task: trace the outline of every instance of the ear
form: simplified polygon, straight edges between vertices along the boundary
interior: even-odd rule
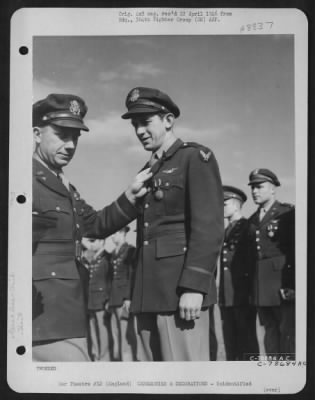
[[[166,114],[164,118],[166,123],[166,127],[167,129],[171,129],[173,126],[175,117],[174,116],[172,113],[167,113],[169,114]]]
[[[33,127],[33,135],[35,143],[39,144],[41,142],[42,132],[40,127]]]

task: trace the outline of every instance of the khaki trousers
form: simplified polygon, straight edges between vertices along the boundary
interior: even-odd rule
[[[174,313],[164,313],[160,314],[154,313],[142,313],[136,315],[137,354],[138,361],[209,361],[209,310],[202,310],[200,318],[193,321],[186,321],[180,318],[178,311]]]
[[[84,336],[84,338],[72,338],[61,340],[56,341],[43,344],[37,344],[32,347],[32,351],[33,361],[42,362],[68,362],[82,362],[91,361],[91,360],[88,354],[87,340]]]

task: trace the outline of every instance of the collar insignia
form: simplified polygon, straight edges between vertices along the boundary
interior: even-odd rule
[[[80,107],[79,103],[75,100],[71,100],[73,101],[70,101],[70,105],[69,110],[72,114],[76,115],[80,115]]]

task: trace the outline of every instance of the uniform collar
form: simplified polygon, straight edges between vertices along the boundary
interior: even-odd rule
[[[39,161],[38,158],[33,157],[33,174],[37,179],[39,181],[44,185],[48,187],[58,193],[64,196],[69,197],[70,193],[61,181],[61,180],[57,178],[57,173],[48,168],[45,164]]]

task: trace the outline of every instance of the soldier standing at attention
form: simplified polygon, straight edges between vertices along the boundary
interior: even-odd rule
[[[151,157],[145,168],[150,165],[153,175],[149,193],[144,197],[141,214],[137,221],[137,249],[138,253],[131,306],[131,310],[136,316],[138,356],[139,361],[198,361],[209,360],[209,305],[216,303],[216,287],[214,274],[224,234],[223,217],[223,193],[218,166],[214,155],[211,150],[199,144],[184,142],[176,137],[173,131],[175,118],[179,116],[180,110],[168,95],[156,89],[137,87],[127,95],[126,104],[128,111],[121,118],[130,119],[138,138],[146,151],[151,152]]]
[[[219,300],[222,323],[222,328],[227,361],[237,361],[248,360],[251,354],[257,355],[259,351],[258,343],[256,335],[256,308],[250,304],[250,291],[249,270],[247,242],[248,221],[242,215],[242,205],[247,199],[246,194],[241,190],[232,186],[223,186],[224,192],[224,216],[228,222],[225,232],[225,237],[220,259],[220,271]]]
[[[83,234],[95,237],[107,237],[137,217],[136,199],[147,193],[143,182],[151,176],[146,170],[138,175],[126,191],[112,204],[97,212],[82,199],[74,186],[70,184],[63,173],[63,168],[71,161],[76,149],[81,130],[89,131],[83,120],[88,108],[81,97],[68,94],[51,94],[46,98],[33,104],[33,129],[35,144],[33,159],[33,311],[33,361],[90,361],[87,350],[87,307],[86,303],[88,272],[81,262],[81,239]]]
[[[251,188],[253,200],[258,206],[258,210],[249,218],[249,241],[253,272],[252,283],[252,290],[253,302],[258,308],[258,313],[265,330],[264,344],[267,355],[285,355],[294,357],[295,349],[295,214],[293,205],[277,202],[276,197],[276,187],[281,186],[276,174],[267,169],[256,169],[249,175],[249,184]]]
[[[115,361],[135,361],[136,343],[134,328],[134,317],[129,313],[130,307],[131,285],[132,285],[135,255],[135,248],[126,241],[126,236],[130,229],[128,225],[114,234],[112,238],[115,247],[110,256],[109,270],[110,292],[108,304],[108,308],[111,313],[111,323],[113,339],[113,357]]]
[[[111,353],[109,344],[110,342],[110,319],[108,313],[105,309],[105,305],[108,301],[109,295],[109,284],[108,279],[109,261],[109,254],[105,249],[105,239],[82,238],[82,244],[83,250],[82,257],[82,261],[89,272],[88,308],[89,322],[89,328],[88,343],[89,353],[93,361],[110,361],[110,355]]]

